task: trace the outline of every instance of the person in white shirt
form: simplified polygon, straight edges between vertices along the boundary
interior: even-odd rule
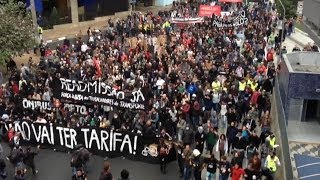
[[[38,116],[37,120],[35,122],[37,123],[46,124],[47,122],[45,119],[39,116]]]
[[[157,89],[157,94],[160,94],[160,92],[163,88],[164,82],[165,84],[165,80],[164,80],[160,77],[159,77],[156,83]]]
[[[51,99],[50,90],[49,92],[48,88],[45,88],[45,91],[42,96],[42,100],[45,101],[50,101]]]
[[[88,48],[87,44],[83,43],[81,46],[81,50],[82,52],[86,52],[88,49]]]

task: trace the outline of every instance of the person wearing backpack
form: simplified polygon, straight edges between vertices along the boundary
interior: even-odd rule
[[[246,156],[247,161],[245,162],[249,162],[252,158],[253,156],[257,151],[257,149],[251,142],[250,145],[246,147],[245,158]]]

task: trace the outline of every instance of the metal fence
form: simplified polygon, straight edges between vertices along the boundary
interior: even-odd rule
[[[282,165],[281,166],[278,171],[277,174],[276,179],[280,179],[293,180],[293,175],[291,162],[290,155],[288,139],[286,129],[286,122],[285,113],[282,104],[281,96],[280,95],[278,78],[276,78],[275,83],[274,91],[272,99],[272,108],[273,122],[273,126],[272,128],[275,133],[277,140],[277,141],[280,146],[277,153]]]

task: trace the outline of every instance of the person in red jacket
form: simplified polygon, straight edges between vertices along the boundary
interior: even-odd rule
[[[245,171],[241,168],[240,168],[238,163],[237,163],[232,167],[231,176],[231,180],[240,180],[244,177],[245,173]]]
[[[273,62],[274,58],[273,60],[274,53],[273,55],[273,49],[269,49],[267,53],[267,57],[266,58],[268,63],[271,62]]]
[[[12,127],[8,130],[7,135],[8,137],[8,141],[13,140],[11,139],[15,136],[15,132],[13,127]]]

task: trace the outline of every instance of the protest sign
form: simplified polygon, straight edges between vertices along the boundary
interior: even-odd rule
[[[200,23],[202,23],[204,21],[203,17],[198,17],[194,18],[173,18],[171,19],[171,23],[173,23],[180,24],[178,23],[185,24]]]
[[[204,5],[200,5],[199,10],[199,16],[202,17],[212,17],[213,14],[217,15],[215,16],[220,16],[221,14],[221,6],[216,6]]]
[[[116,157],[123,156],[133,160],[138,160],[153,163],[158,163],[158,155],[157,148],[150,148],[158,145],[159,140],[156,136],[148,137],[135,133],[124,131],[116,131],[109,129],[102,129],[94,127],[83,127],[69,128],[50,124],[32,123],[28,121],[20,121],[18,122],[9,122],[5,124],[5,128],[14,127],[16,132],[21,132],[22,137],[20,145],[36,145],[41,144],[53,149],[64,149],[61,151],[69,151],[75,148],[79,145],[82,145],[90,151],[91,153],[105,157]],[[175,160],[175,151],[172,145],[170,145],[170,149],[169,160]]]
[[[248,19],[245,14],[245,11],[241,11],[239,15],[236,17],[230,20],[216,19],[214,19],[212,23],[213,27],[222,28],[239,27],[237,26],[245,25],[248,21]]]
[[[146,100],[144,95],[140,89],[131,91],[118,90],[102,81],[78,81],[61,78],[55,80],[54,97],[58,99],[64,99],[71,100],[75,102],[80,102],[84,103],[86,102],[97,103],[117,107],[135,110],[144,110],[145,106]]]
[[[23,109],[29,109],[34,110],[39,108],[40,110],[51,111],[54,109],[54,106],[52,102],[50,101],[35,100],[25,99],[25,97],[22,101],[22,105]],[[80,114],[85,115],[87,114],[87,110],[88,110],[86,105],[75,104],[71,103],[62,103],[62,105],[64,108],[68,108],[71,111],[73,111]]]

